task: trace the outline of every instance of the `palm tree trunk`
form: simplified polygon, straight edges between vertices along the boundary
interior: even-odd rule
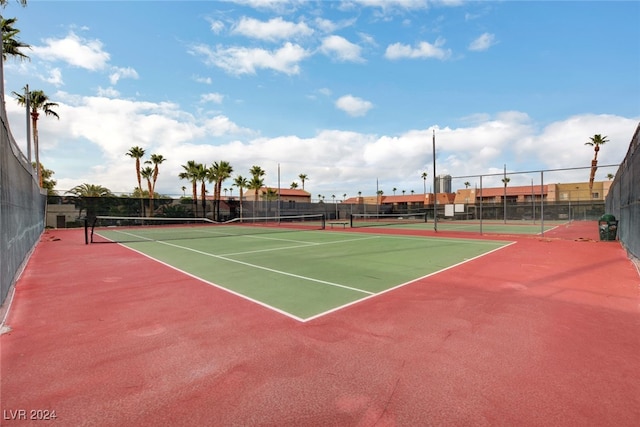
[[[204,180],[203,180],[201,184],[201,196],[202,212],[202,216],[203,218],[206,217],[206,197],[205,199],[206,188]]]
[[[193,180],[192,183],[192,194],[194,209],[194,217],[197,217],[197,184],[196,180]]]

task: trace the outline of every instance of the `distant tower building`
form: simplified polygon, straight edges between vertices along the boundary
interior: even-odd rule
[[[451,181],[452,179],[450,175],[439,175],[436,179],[436,193],[452,193],[451,188]]]

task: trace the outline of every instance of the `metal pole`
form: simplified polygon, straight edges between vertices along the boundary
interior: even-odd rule
[[[504,186],[503,195],[503,204],[504,208],[503,217],[504,224],[506,224],[507,208],[507,191],[506,170],[506,164],[504,164],[503,179],[503,188]]]
[[[534,188],[533,179],[531,179],[532,201],[532,216],[533,222],[535,225],[535,197]]]
[[[482,192],[483,184],[482,175],[480,175],[480,232],[481,236],[483,231],[482,229],[483,221],[483,196]]]
[[[544,236],[544,188],[543,190],[544,184],[544,173],[545,172],[541,171],[541,235]]]
[[[25,93],[26,119],[26,131],[27,153],[27,157],[30,164],[32,163],[31,144],[31,131],[30,110],[31,106],[30,105],[30,95],[29,88],[28,84],[24,87]]]
[[[435,137],[435,128],[433,131],[432,145],[433,165],[433,175],[434,197],[433,201],[434,205],[434,229],[437,233],[437,198],[436,175],[436,160]]]

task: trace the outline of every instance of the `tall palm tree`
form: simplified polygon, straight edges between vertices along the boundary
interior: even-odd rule
[[[210,178],[210,174],[208,168],[203,164],[197,163],[195,171],[196,180],[201,182],[200,194],[201,193],[202,216],[206,218],[206,194],[207,192],[206,187],[206,183]]]
[[[215,181],[214,195],[215,213],[215,219],[219,221],[220,215],[220,206],[221,190],[223,182],[227,179],[230,178],[233,171],[233,169],[230,163],[226,161],[222,161],[218,162],[214,162],[211,168],[211,177],[213,181]]]
[[[394,197],[396,192],[397,190],[397,188],[395,187],[393,187],[392,190]],[[403,192],[404,194],[404,191]]]
[[[153,165],[153,177],[152,175],[153,190],[155,193],[155,187],[157,180],[159,172],[159,165],[165,161],[166,160],[163,156],[163,155],[156,154],[152,154],[151,157],[151,162]]]
[[[427,172],[423,172],[421,175],[422,179],[423,179],[424,189],[424,193],[426,196],[426,186]]]
[[[469,184],[471,183],[467,181],[465,182],[464,183],[465,189],[468,189],[471,184]]]
[[[185,172],[182,172],[178,175],[180,179],[184,179],[189,181],[192,185],[192,201],[194,205],[194,216],[197,217],[197,180],[198,164],[193,160],[189,160],[186,165],[181,165]]]
[[[302,185],[302,190],[306,189],[305,188],[305,181],[309,179],[307,175],[305,174],[299,174],[299,176],[298,176],[301,181]]]
[[[4,19],[0,17],[0,24],[2,32],[2,57],[4,61],[10,56],[22,60],[29,59],[29,57],[20,50],[23,48],[31,48],[31,46],[19,40],[15,37],[19,34],[20,30],[14,28],[13,25],[17,20],[17,18]]]
[[[142,193],[141,174],[141,159],[145,154],[145,150],[139,146],[135,146],[130,148],[126,155],[135,159],[135,167],[136,175],[138,186],[140,193]]]
[[[19,105],[23,106],[30,105],[31,113],[31,118],[33,133],[33,140],[36,159],[36,163],[38,166],[38,172],[40,188],[43,184],[41,171],[42,167],[39,160],[39,144],[37,123],[40,115],[39,111],[41,111],[47,116],[53,116],[59,119],[59,115],[52,109],[59,105],[56,103],[50,102],[48,96],[41,90],[35,90],[27,93],[26,95],[15,92],[13,92]]]
[[[603,136],[600,134],[596,134],[592,137],[590,137],[590,141],[586,142],[585,145],[594,146],[594,157],[592,161],[589,183],[590,194],[592,197],[592,193],[593,184],[595,177],[595,173],[597,169],[597,158],[599,150],[601,145],[603,145],[608,141],[607,136]]]
[[[605,144],[605,143],[609,141],[605,135],[604,137],[600,134],[596,134],[592,137],[590,137],[590,141],[586,142],[585,145],[593,146],[594,148],[594,161],[597,161],[597,156],[600,149],[600,146]]]
[[[254,165],[250,170],[252,177],[250,184],[250,188],[254,190],[254,202],[258,201],[258,192],[260,188],[264,185],[264,180],[262,179],[265,175],[265,171],[259,166]]]
[[[298,183],[294,181],[290,184],[290,189],[297,189],[298,187]]]
[[[243,214],[243,202],[244,188],[248,188],[249,184],[249,181],[245,178],[240,175],[238,175],[234,180],[234,181],[233,185],[239,188],[240,200],[240,217],[242,220]]]
[[[149,216],[153,216],[154,212],[154,201],[153,203],[154,195],[154,191],[152,182],[154,170],[149,166],[145,166],[140,172],[142,178],[146,179],[148,187],[149,199]]]
[[[507,204],[507,188],[509,181],[510,183],[510,178],[505,176],[501,181],[502,181],[504,185],[504,189],[503,204],[504,208],[503,219],[505,224],[506,224]]]
[[[256,175],[253,175],[251,179],[249,180],[248,189],[254,190],[254,210],[257,206],[258,198],[258,193],[260,189],[264,186],[264,180],[260,177]]]

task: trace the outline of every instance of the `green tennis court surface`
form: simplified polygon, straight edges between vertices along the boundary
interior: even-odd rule
[[[506,246],[509,242],[383,235],[378,234],[280,229],[266,234],[265,229],[256,229],[257,234],[225,235],[223,226],[214,227],[192,227],[191,233],[198,238],[174,238],[172,228],[167,229],[164,238],[160,235],[163,231],[152,227],[126,230],[106,229],[95,232],[109,240],[122,240],[123,232],[127,240],[140,240],[121,243],[132,249],[207,282],[301,321],[309,320],[348,305],[380,294],[434,273]],[[153,240],[146,240],[145,233],[153,234]],[[212,229],[220,233],[211,236]]]

